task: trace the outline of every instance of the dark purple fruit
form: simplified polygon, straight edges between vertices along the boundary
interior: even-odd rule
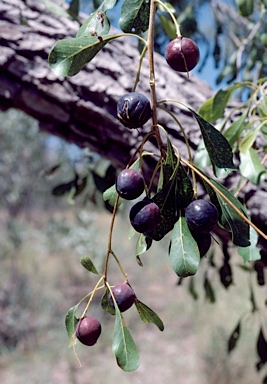
[[[77,325],[76,330],[76,336],[81,343],[88,346],[93,346],[97,341],[101,333],[101,325],[99,321],[95,318],[91,317],[85,317],[80,319]]]
[[[188,225],[191,230],[196,232],[209,233],[215,226],[219,218],[219,214],[215,205],[208,201],[202,199],[198,199],[190,203],[186,209],[185,213],[185,217]]]
[[[117,304],[121,312],[123,312],[130,308],[134,303],[135,299],[135,294],[133,290],[129,285],[129,284],[125,282],[123,283],[118,285],[113,288],[112,291],[113,294]],[[114,305],[113,299],[110,295],[110,303],[113,308],[115,308]]]
[[[199,60],[200,53],[198,47],[194,41],[188,38],[184,37],[178,37],[170,42],[167,47],[165,53],[165,57],[167,62],[172,69],[176,71],[183,72],[187,72],[193,69],[197,64]]]
[[[211,245],[211,237],[209,233],[197,233],[193,231],[191,231],[191,233],[197,243],[198,249],[199,249],[200,257],[201,257],[205,256],[209,249]]]
[[[136,231],[140,233],[144,233],[153,231],[161,220],[160,211],[159,207],[154,203],[148,200],[144,200],[137,203],[131,208],[130,213],[130,220],[131,224]]]
[[[120,122],[125,126],[129,128],[137,128],[143,125],[151,118],[152,114],[150,103],[147,97],[140,93],[136,92],[132,92],[124,95],[120,98],[117,104],[117,116]]]
[[[141,195],[143,193],[144,189],[144,182],[143,177],[140,171],[132,169],[125,169],[119,173],[116,179],[116,189],[120,197],[121,197],[127,200],[131,200],[135,199]]]

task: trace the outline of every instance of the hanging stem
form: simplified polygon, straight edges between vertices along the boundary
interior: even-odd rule
[[[156,11],[156,0],[151,0],[150,7],[150,13],[149,24],[147,44],[148,56],[148,62],[150,74],[150,94],[151,98],[152,116],[153,126],[152,128],[155,134],[160,151],[163,158],[165,157],[165,153],[158,126],[157,113],[157,101],[155,84],[156,84],[155,76],[154,61],[154,26]]]
[[[260,235],[266,240],[267,240],[267,235],[265,234],[242,213],[217,187],[204,175],[192,164],[188,161],[182,158],[179,159],[190,168],[194,170],[196,174],[198,174],[215,192],[219,195],[230,205],[232,209],[234,209],[241,218],[249,225]]]

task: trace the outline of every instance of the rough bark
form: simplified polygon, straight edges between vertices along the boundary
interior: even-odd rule
[[[37,119],[41,129],[59,136],[82,147],[88,147],[110,160],[115,167],[123,167],[128,163],[131,151],[138,146],[145,132],[149,131],[149,124],[145,125],[142,135],[137,131],[124,128],[116,119],[116,104],[118,99],[133,86],[139,61],[139,54],[136,48],[136,42],[127,38],[120,38],[108,44],[79,74],[73,77],[63,78],[55,75],[48,66],[48,54],[57,40],[69,37],[74,37],[78,29],[78,23],[50,13],[39,0],[2,0],[0,4],[0,37],[1,41],[0,72],[0,108],[4,110],[12,107],[23,111]],[[175,73],[167,65],[164,58],[155,54],[156,86],[158,100],[169,99],[177,99],[196,110],[212,93],[208,85],[199,80],[193,75],[188,76]],[[248,186],[244,195],[255,221],[261,228],[266,229],[267,219],[266,199],[258,199],[264,191]],[[186,130],[192,150],[196,148],[200,135],[198,126],[187,109],[173,104],[169,106]],[[187,152],[181,132],[171,117],[163,111],[159,111],[159,123],[165,127],[182,155],[187,157]],[[142,68],[140,81],[137,90],[149,95],[149,79],[148,64],[145,58]],[[153,141],[149,144],[153,146]]]

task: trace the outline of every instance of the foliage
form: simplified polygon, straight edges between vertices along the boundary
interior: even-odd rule
[[[139,235],[136,248],[137,262],[142,265],[139,255],[146,251],[154,241],[159,241],[172,231],[169,253],[170,264],[174,272],[182,279],[196,274],[201,260],[197,237],[190,229],[185,217],[185,211],[192,199],[197,199],[199,193],[197,179],[201,182],[219,214],[218,229],[229,232],[233,244],[242,248],[241,254],[245,263],[260,258],[255,239],[256,232],[266,240],[266,235],[250,221],[244,204],[238,199],[242,186],[233,191],[228,190],[218,179],[224,173],[238,172],[241,182],[244,178],[258,185],[267,175],[264,167],[266,147],[258,147],[257,140],[260,134],[266,139],[267,114],[266,109],[266,95],[267,81],[262,76],[265,70],[264,62],[256,82],[249,81],[239,82],[223,90],[218,91],[215,96],[205,102],[197,112],[184,105],[178,100],[157,100],[153,57],[154,31],[157,14],[166,32],[174,33],[174,37],[182,38],[180,26],[172,6],[159,0],[138,0],[132,1],[124,0],[121,7],[120,26],[124,33],[109,34],[110,26],[107,11],[113,8],[117,2],[104,0],[79,29],[75,38],[58,41],[52,49],[49,56],[50,67],[60,76],[74,76],[107,44],[118,38],[134,35],[145,47],[140,56],[140,64],[132,91],[136,92],[143,58],[147,51],[150,74],[148,81],[150,86],[152,118],[151,130],[144,136],[141,144],[135,151],[126,168],[135,167],[144,173],[142,157],[151,156],[157,161],[152,177],[145,186],[145,199],[157,205],[161,213],[161,219],[153,230],[146,226],[146,232]],[[76,342],[75,329],[78,319],[75,314],[80,302],[88,301],[81,317],[86,315],[95,294],[99,290],[105,290],[101,302],[103,309],[115,316],[115,323],[112,346],[118,365],[125,371],[135,370],[139,364],[139,357],[136,345],[114,298],[108,276],[110,257],[114,258],[126,282],[128,278],[118,256],[113,252],[112,237],[119,199],[115,186],[111,186],[104,194],[104,198],[113,208],[107,251],[102,275],[98,272],[90,258],[82,259],[81,263],[90,272],[98,276],[98,281],[93,290],[68,312],[66,323],[72,346]],[[171,103],[176,103],[189,111],[195,119],[202,133],[203,143],[201,150],[209,160],[213,170],[204,171],[200,161],[194,161],[185,132],[177,117],[172,114],[169,107]],[[167,132],[160,124],[157,117],[158,107],[173,117],[182,133],[188,149],[188,160],[180,156],[179,149],[174,146]],[[243,17],[250,17],[259,5],[261,20],[253,32],[258,32],[264,23],[263,16],[266,12],[265,5],[246,0],[238,3],[239,10]],[[163,331],[163,324],[157,314],[136,298],[136,306],[142,321],[154,323]],[[225,115],[226,108],[235,90],[249,88],[249,99],[241,106]],[[227,288],[232,284],[231,268],[227,251],[223,243],[225,260],[219,272],[222,284]],[[239,322],[228,341],[228,352],[232,351],[236,345],[242,331]],[[206,297],[212,304],[216,299],[211,282],[206,272],[204,283]],[[262,329],[258,338],[260,365],[264,365],[266,361],[261,351],[266,342]],[[158,151],[154,153],[145,152],[147,142],[152,136],[156,139]],[[109,294],[113,299],[116,311],[109,305]],[[258,311],[255,302],[252,298],[252,313]],[[242,112],[241,114],[229,125],[233,114]],[[196,293],[191,283],[190,292],[197,299]],[[223,119],[219,127],[212,124],[219,119]],[[237,66],[237,58],[229,63]],[[250,36],[247,42],[251,44],[254,36]],[[168,27],[171,19],[172,27]]]

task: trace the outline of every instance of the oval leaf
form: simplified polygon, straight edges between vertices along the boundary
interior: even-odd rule
[[[152,239],[148,237],[143,234],[139,234],[136,245],[136,256],[138,256],[145,252],[151,247],[152,243]]]
[[[77,324],[79,320],[78,319],[75,315],[75,313],[78,307],[78,303],[77,305],[69,309],[69,310],[65,318],[65,324],[66,328],[70,341],[69,346],[71,347],[75,342],[75,332]]]
[[[99,274],[93,263],[89,257],[82,257],[80,261],[82,266],[89,271],[95,274]]]
[[[180,217],[178,221],[174,226],[172,237],[170,250],[169,255],[170,262],[173,269],[178,276],[184,277],[194,275],[197,271],[199,265],[200,257],[199,251],[196,242],[192,236],[186,221],[184,217]]]
[[[221,168],[228,169],[226,168],[234,169],[236,168],[233,162],[233,156],[232,149],[230,145],[224,136],[214,127],[195,112],[189,108],[189,109],[198,122],[203,137],[204,143],[210,158],[213,168],[214,173],[216,176],[216,167]]]
[[[161,331],[165,330],[164,329],[164,325],[162,321],[156,313],[151,309],[143,303],[136,299],[135,302],[136,307],[140,317],[143,322],[147,322],[155,324],[159,329]]]
[[[78,31],[76,35],[76,38],[84,36],[82,37],[97,36],[95,37],[103,36],[108,34],[110,29],[110,23],[108,18],[107,17],[105,12],[101,11],[98,10],[89,16],[89,17],[83,24]]]
[[[261,182],[263,176],[266,175],[266,170],[264,166],[261,162],[256,152],[253,148],[251,148],[245,153],[240,152],[240,171],[242,175],[248,179],[248,180],[257,185]]]
[[[113,315],[115,315],[115,309],[111,306],[109,298],[109,289],[107,288],[104,293],[101,299],[101,307],[107,312]]]
[[[258,239],[258,235],[254,228],[250,226],[250,246],[244,247],[238,247],[238,251],[239,255],[243,257],[244,262],[247,262],[259,260],[261,259],[260,250],[260,249],[261,248],[257,247]]]
[[[114,354],[115,354],[118,366],[123,370],[127,372],[131,372],[137,369],[139,365],[139,354],[137,348],[133,339],[126,325],[123,317],[116,303],[114,303],[115,305],[116,316],[115,325],[112,343],[112,349]]]
[[[100,50],[109,42],[118,37],[118,35],[109,35],[111,36],[98,37],[94,36],[86,37],[71,38],[58,41],[52,49],[49,55],[49,64],[51,68],[57,75],[66,76],[73,76],[77,74],[87,63],[91,61]]]
[[[138,34],[140,34],[148,29],[149,25],[150,2],[143,0],[124,0],[121,9],[121,15],[119,20],[119,24],[122,31],[126,33],[131,32]]]
[[[249,236],[249,226],[240,216],[219,194],[214,191],[216,195],[218,201],[222,212],[222,216],[227,222],[222,223],[228,230],[228,224],[230,228],[232,233],[232,240],[234,244],[242,247],[246,247],[250,245]],[[246,211],[244,207],[236,197],[223,186],[212,178],[208,177],[211,183],[216,186],[216,188],[222,192],[227,199],[244,215],[247,217]]]

